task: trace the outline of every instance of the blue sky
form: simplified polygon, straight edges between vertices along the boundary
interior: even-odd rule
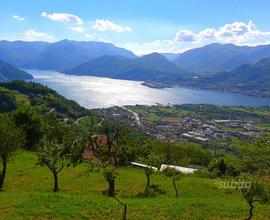
[[[179,52],[213,42],[226,43],[232,43],[240,45],[254,45],[270,43],[270,0],[264,0],[144,0],[32,0],[2,0],[0,11],[0,39],[11,40],[41,40],[53,42],[64,39],[83,40],[106,41],[131,50],[138,54],[143,54],[153,52]]]

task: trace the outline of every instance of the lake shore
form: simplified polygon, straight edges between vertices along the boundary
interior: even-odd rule
[[[216,91],[223,92],[238,94],[250,96],[258,98],[270,98],[270,89],[269,92],[265,92],[254,90],[243,90],[232,88],[223,88],[211,86],[193,86],[186,84],[181,85],[178,84],[174,85],[166,83],[158,82],[146,82],[148,81],[144,82],[141,84],[150,88],[162,89],[167,88],[179,87],[180,88],[186,88],[202,90]]]
[[[182,87],[151,88],[141,84],[144,82],[136,81],[122,80],[98,77],[66,75],[55,71],[28,70],[34,77],[34,82],[37,82],[47,86],[55,90],[67,98],[76,101],[81,105],[89,109],[100,108],[105,108],[114,106],[137,105],[155,105],[159,104],[163,105],[180,104],[211,104],[216,105],[249,106],[270,106],[270,98],[260,98],[232,93],[223,92]]]

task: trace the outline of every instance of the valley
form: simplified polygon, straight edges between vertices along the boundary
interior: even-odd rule
[[[223,106],[194,104],[172,105],[128,105],[121,107],[86,109],[75,102],[67,99],[48,87],[33,82],[13,81],[0,84],[1,116],[10,115],[17,119],[28,136],[37,139],[52,132],[52,138],[68,135],[72,136],[72,141],[80,139],[79,145],[75,144],[70,153],[69,163],[59,175],[59,182],[60,192],[51,192],[52,176],[45,167],[36,166],[40,156],[40,148],[35,144],[28,144],[17,151],[8,163],[8,173],[5,183],[4,191],[0,193],[0,199],[7,202],[0,205],[4,219],[20,218],[22,214],[27,218],[38,218],[42,216],[46,219],[54,218],[59,219],[75,219],[89,218],[100,219],[119,219],[122,214],[122,207],[115,201],[114,197],[107,197],[105,172],[108,168],[99,168],[90,161],[86,150],[89,150],[89,139],[98,144],[96,137],[103,138],[107,130],[102,131],[103,126],[110,126],[114,129],[121,128],[119,139],[113,145],[118,147],[119,167],[110,169],[116,170],[115,194],[128,208],[127,216],[131,219],[144,219],[145,213],[156,219],[197,219],[204,215],[206,219],[213,219],[240,218],[247,213],[247,207],[240,190],[232,188],[223,188],[219,186],[228,181],[233,181],[251,165],[256,168],[261,166],[260,160],[269,161],[268,147],[258,150],[258,160],[253,160],[245,165],[246,158],[242,158],[243,150],[242,145],[247,150],[261,142],[267,144],[262,138],[267,138],[270,133],[270,107]],[[151,174],[151,184],[147,192],[145,188],[145,177],[146,169],[133,167],[128,165],[132,161],[143,163],[150,155],[155,155],[156,159],[149,164],[159,168],[163,163],[199,169],[193,174],[176,174],[179,191],[179,197],[175,197],[175,192],[171,182],[173,177],[160,171]],[[261,204],[255,206],[257,219],[269,219],[269,207]],[[224,162],[227,168],[222,175],[216,166]],[[194,206],[190,212],[190,206]],[[102,148],[99,154],[103,152]]]
[[[155,1],[114,0],[66,1],[9,0],[2,3],[0,9],[0,220],[191,220],[270,220],[270,0],[249,1],[223,0],[219,1],[177,0]]]
[[[146,106],[138,105],[134,106],[116,107],[95,110],[97,113],[109,116],[121,121],[134,129],[147,133],[159,140],[170,142],[174,142],[189,141],[202,144],[209,149],[216,149],[224,151],[233,151],[233,146],[240,141],[253,140],[270,133],[270,107],[251,107],[200,105],[193,105],[183,104],[185,105],[164,106],[160,105],[154,106]]]

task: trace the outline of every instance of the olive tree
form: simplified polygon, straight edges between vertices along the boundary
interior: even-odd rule
[[[154,169],[157,168],[161,164],[164,159],[163,155],[160,155],[156,153],[151,152],[146,156],[145,157],[140,159],[141,161],[142,162],[146,164],[146,168],[145,166],[144,170],[147,182],[146,180],[146,182],[145,193],[148,194],[151,185],[151,181],[150,177],[158,170]]]
[[[13,117],[14,123],[24,132],[25,136],[25,144],[24,148],[28,149],[29,150],[36,150],[36,147],[42,137],[42,125],[43,127],[42,120],[42,116],[36,113],[31,107],[27,106],[21,106],[14,112]]]
[[[58,183],[58,175],[62,170],[68,163],[68,158],[66,154],[63,152],[65,152],[65,148],[63,144],[64,143],[60,144],[54,141],[42,140],[39,151],[38,152],[38,162],[37,164],[41,166],[46,166],[50,171],[53,175],[54,179],[54,192],[56,192],[59,190]]]
[[[76,141],[74,135],[72,131],[68,126],[58,124],[50,128],[46,136],[41,139],[39,146],[38,153],[38,165],[47,167],[53,175],[54,179],[54,192],[57,192],[59,190],[58,183],[58,174],[62,171],[64,167],[71,165],[73,147],[76,146]]]
[[[261,180],[257,178],[251,177],[247,177],[249,178],[245,178],[246,183],[246,187],[242,188],[241,189],[242,194],[246,202],[248,203],[249,207],[249,214],[246,220],[248,220],[252,219],[253,215],[254,203],[267,204],[269,204],[270,200],[269,187]]]
[[[270,137],[269,135],[268,136],[264,136],[261,140],[252,142],[239,147],[240,148],[239,155],[239,160],[241,163],[243,172],[256,174],[263,175],[267,176],[270,175]]]
[[[174,169],[169,167],[168,167],[164,170],[164,174],[167,176],[172,178],[172,184],[175,191],[175,194],[176,198],[177,198],[179,194],[178,191],[177,185],[176,183],[178,179],[179,181],[180,177],[181,174]]]
[[[2,168],[0,172],[0,191],[2,191],[6,174],[7,166],[8,161],[12,155],[16,150],[24,145],[25,139],[23,134],[20,129],[18,129],[14,123],[12,121],[9,115],[7,114],[3,114],[1,115],[0,116],[0,161]]]
[[[112,198],[115,194],[115,182],[118,175],[117,169],[125,156],[122,149],[126,147],[121,140],[120,136],[124,134],[125,130],[125,127],[118,123],[112,120],[103,120],[98,129],[98,134],[90,137],[89,149],[92,154],[92,158],[90,158],[90,162],[95,160],[95,165],[98,165],[103,174],[105,179],[108,184],[108,195]]]

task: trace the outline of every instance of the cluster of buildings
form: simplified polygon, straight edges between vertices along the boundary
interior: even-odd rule
[[[152,122],[141,117],[141,121],[142,125],[140,129],[152,135],[161,140],[176,140],[185,139],[196,142],[206,142],[212,139],[221,139],[225,140],[231,136],[237,137],[241,139],[245,139],[255,137],[261,135],[262,131],[254,126],[254,122],[250,121],[242,120],[206,120],[198,118],[187,117],[183,116],[173,117],[168,117],[164,116],[159,122]]]
[[[262,134],[261,130],[255,127],[255,122],[251,119],[227,120],[220,119],[210,120],[205,119],[197,117],[188,116],[180,115],[175,115],[160,113],[154,113],[161,119],[156,121],[149,119],[149,112],[145,112],[139,115],[131,110],[126,108],[119,108],[115,107],[110,109],[111,110],[106,109],[106,114],[108,114],[118,118],[122,121],[137,129],[145,132],[155,137],[160,140],[173,141],[183,139],[185,139],[196,142],[207,142],[212,139],[221,139],[225,140],[229,137],[233,136],[241,139],[245,139],[254,137],[258,136]]]

